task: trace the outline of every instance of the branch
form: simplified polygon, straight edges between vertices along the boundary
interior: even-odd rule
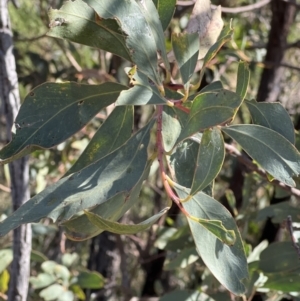
[[[270,0],[262,0],[258,2],[257,3],[239,7],[232,8],[230,7],[221,7],[221,11],[225,13],[229,13],[234,14],[242,13],[258,9],[270,3],[272,1]],[[177,0],[177,5],[184,6],[190,6],[195,4],[196,0],[184,1]],[[215,5],[211,5],[212,8],[215,9],[218,7]]]
[[[286,224],[288,232],[289,232],[292,242],[292,244],[296,250],[297,253],[300,260],[300,248],[296,241],[294,236],[293,233],[294,231],[292,223],[292,217],[289,215],[287,218]]]
[[[252,162],[248,157],[244,155],[234,146],[230,144],[225,143],[225,148],[228,152],[229,153],[237,157],[238,160],[250,170],[256,172],[261,176],[266,179],[268,179],[267,173]],[[279,181],[274,179],[271,184],[274,184],[289,192],[293,195],[299,199],[300,199],[300,190],[289,186]]]

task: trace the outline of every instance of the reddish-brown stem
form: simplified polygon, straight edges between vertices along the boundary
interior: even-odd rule
[[[163,106],[159,105],[157,107],[157,125],[156,142],[158,155],[158,159],[160,172],[164,187],[166,191],[168,196],[173,200],[183,213],[187,216],[189,216],[189,214],[184,208],[180,200],[176,194],[175,194],[167,180],[166,173],[163,161],[164,159],[164,152],[162,133],[162,120]]]

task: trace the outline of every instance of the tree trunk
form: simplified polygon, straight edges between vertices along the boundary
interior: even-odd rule
[[[11,130],[20,105],[20,100],[18,86],[18,81],[13,51],[12,34],[7,4],[7,0],[0,0],[0,96],[2,111],[5,115],[6,120],[7,138],[7,142],[11,140]],[[28,224],[15,229],[13,235],[13,252],[14,258],[12,264],[10,276],[10,282],[8,296],[9,301],[27,301],[30,266],[31,238],[31,226]],[[15,161],[9,165],[13,206],[13,210],[19,208],[24,202],[28,200],[30,196],[29,187],[29,170],[27,157],[22,159]]]
[[[284,55],[287,45],[287,37],[291,26],[294,20],[296,12],[296,6],[280,0],[272,0],[271,5],[272,12],[271,29],[269,34],[269,38],[267,46],[267,53],[265,59],[266,68],[263,71],[257,96],[257,101],[262,102],[262,101],[271,102],[278,101],[278,97],[280,93],[281,87],[280,85],[284,70],[284,67],[280,67],[284,59]],[[295,2],[294,0],[290,2]]]

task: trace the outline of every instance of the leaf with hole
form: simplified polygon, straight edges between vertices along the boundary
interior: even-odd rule
[[[12,141],[0,151],[0,157],[1,163],[6,163],[9,159],[25,149],[32,146],[42,148],[50,148],[62,142],[77,132],[82,128],[102,109],[116,101],[121,91],[128,87],[115,83],[106,83],[99,85],[85,85],[72,82],[65,83],[46,83],[37,87],[28,94],[25,99],[15,120],[16,132],[12,137]]]
[[[126,44],[126,34],[121,30],[119,25],[115,19],[104,18],[99,16],[94,9],[81,0],[77,0],[73,1],[66,1],[59,10],[50,8],[49,13],[48,11],[50,22],[50,29],[47,35],[52,37],[64,39],[77,43],[105,50],[115,54],[130,61],[132,60],[129,50]]]

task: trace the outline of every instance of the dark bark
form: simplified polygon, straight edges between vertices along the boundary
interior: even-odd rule
[[[266,66],[263,71],[257,96],[257,101],[262,102],[262,101],[271,102],[277,101],[281,88],[280,84],[284,71],[284,67],[279,66],[283,63],[284,58],[284,54],[287,47],[287,37],[291,26],[294,20],[296,12],[296,7],[282,0],[273,0],[271,3],[272,14],[271,27],[267,48],[267,53],[265,59],[265,64]]]
[[[0,96],[2,111],[6,118],[7,142],[11,139],[11,130],[20,105],[20,100],[18,88],[18,81],[15,64],[15,59],[13,53],[12,33],[10,25],[10,21],[7,6],[7,0],[0,0]],[[13,237],[13,250],[14,258],[12,263],[8,296],[8,300],[15,301],[27,301],[30,266],[31,238],[31,229],[30,225],[24,225],[14,230]],[[10,164],[9,166],[11,181],[11,186],[13,207],[14,211],[30,198],[29,185],[29,170],[27,158],[23,158]]]

